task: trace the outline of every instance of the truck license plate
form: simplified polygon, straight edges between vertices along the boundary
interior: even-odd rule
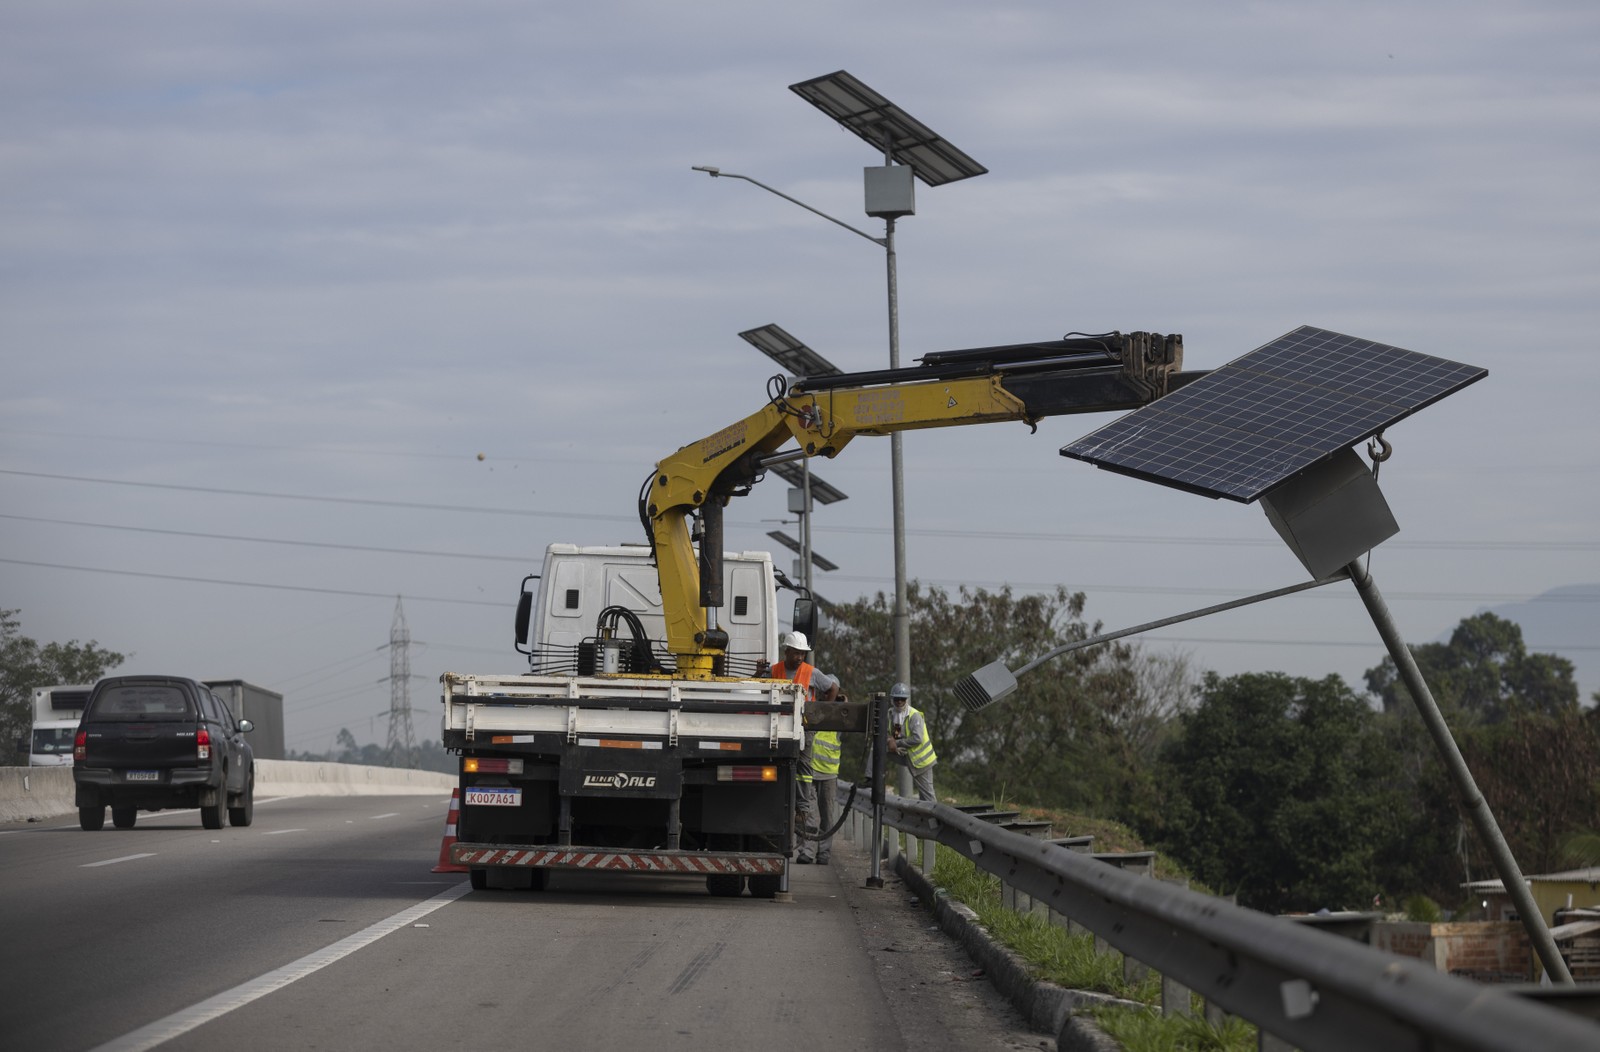
[[[130,781],[143,781],[154,782],[159,780],[159,772],[154,770],[130,770],[125,772],[125,780]]]
[[[465,804],[471,806],[490,806],[513,807],[521,806],[522,788],[468,788],[465,792]]]

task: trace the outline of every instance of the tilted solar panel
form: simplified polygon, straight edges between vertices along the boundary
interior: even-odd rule
[[[1130,413],[1061,449],[1062,454],[1110,470],[1196,493],[1249,503],[1290,477],[1487,375],[1484,369],[1314,327],[1303,326],[1248,353],[1179,390]]]

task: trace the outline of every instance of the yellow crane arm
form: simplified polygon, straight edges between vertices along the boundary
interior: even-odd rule
[[[1034,422],[1045,416],[1135,408],[1163,395],[1181,374],[1182,336],[1134,332],[932,354],[915,368],[801,378],[785,390],[781,377],[775,378],[766,407],[660,460],[641,498],[641,517],[648,527],[659,573],[668,644],[680,677],[711,678],[727,635],[708,621],[707,612],[721,606],[722,509],[731,497],[746,493],[771,462],[817,456],[834,457],[856,436],[1002,421]],[[698,556],[690,530],[690,517],[700,517],[701,532]],[[798,448],[785,455],[778,453],[793,438]]]

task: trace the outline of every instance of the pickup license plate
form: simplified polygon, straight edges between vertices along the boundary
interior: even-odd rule
[[[154,770],[127,770],[124,776],[126,781],[131,781],[154,782],[159,781],[159,772]]]
[[[521,805],[522,788],[468,788],[465,792],[465,804],[469,806],[486,806],[517,807]]]

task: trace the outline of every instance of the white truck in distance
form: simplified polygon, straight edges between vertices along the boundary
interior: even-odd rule
[[[19,750],[26,748],[29,766],[72,766],[74,737],[92,687],[91,685],[59,685],[36,688],[32,693],[32,728],[28,742],[18,742]]]
[[[804,743],[802,688],[770,677],[778,633],[776,586],[770,554],[758,552],[724,554],[728,646],[716,679],[680,679],[667,649],[657,574],[648,546],[583,547],[551,544],[540,577],[525,579],[518,613],[517,648],[529,657],[529,673],[499,676],[443,674],[443,744],[461,755],[460,813],[450,860],[469,869],[473,887],[541,887],[550,869],[593,869],[648,874],[703,876],[714,895],[773,897],[787,889],[788,857],[793,852],[796,762]]]

